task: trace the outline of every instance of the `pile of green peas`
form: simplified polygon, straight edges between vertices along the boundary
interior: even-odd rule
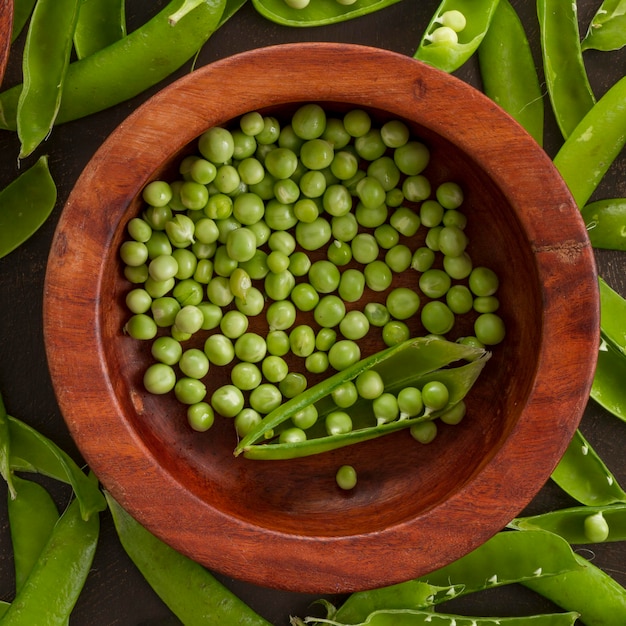
[[[173,393],[186,408],[189,425],[198,432],[210,429],[216,414],[233,419],[237,435],[242,437],[285,399],[297,396],[314,380],[346,368],[370,353],[418,335],[432,334],[448,338],[460,316],[473,316],[474,335],[456,339],[482,346],[499,344],[506,332],[498,311],[498,276],[489,267],[474,266],[469,253],[463,188],[452,180],[432,185],[426,173],[431,153],[402,120],[394,119],[377,124],[367,111],[355,108],[340,114],[328,113],[316,102],[299,106],[286,121],[256,111],[245,114],[231,127],[212,127],[199,138],[196,153],[181,159],[177,181],[152,180],[143,190],[143,213],[127,222],[128,237],[119,248],[126,278],[132,285],[125,300],[130,314],[123,331],[134,339],[150,341],[153,360],[144,373],[144,387],[153,394]],[[227,382],[216,387],[215,367],[227,374]]]

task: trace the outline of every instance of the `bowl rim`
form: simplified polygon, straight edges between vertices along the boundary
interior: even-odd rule
[[[570,193],[544,150],[506,113],[476,89],[461,80],[399,53],[363,45],[312,42],[275,45],[243,52],[204,66],[168,85],[131,113],[100,146],[79,178],[66,203],[55,232],[46,273],[44,293],[44,335],[52,382],[64,419],[82,455],[103,484],[130,513],[170,545],[216,571],[257,584],[301,592],[347,592],[386,585],[427,573],[469,552],[507,524],[531,500],[551,474],[580,421],[590,390],[599,339],[599,310],[596,269],[588,236]],[[318,94],[306,93],[300,101],[337,101],[392,110],[407,100],[436,106],[439,114],[433,123],[423,124],[481,160],[490,158],[496,146],[476,141],[477,133],[505,129],[516,164],[532,159],[538,167],[515,170],[526,184],[510,185],[510,168],[499,164],[487,171],[515,206],[527,206],[523,221],[543,280],[544,323],[548,323],[567,302],[576,284],[576,297],[589,303],[584,312],[575,312],[569,329],[574,357],[571,363],[560,363],[554,348],[568,339],[564,329],[555,328],[538,348],[537,376],[524,414],[501,447],[470,483],[463,486],[447,500],[418,517],[373,533],[337,537],[295,536],[266,529],[227,515],[187,491],[181,496],[189,508],[202,513],[202,529],[185,515],[169,528],[153,528],[146,500],[157,502],[181,497],[180,484],[160,466],[138,434],[120,419],[111,381],[104,365],[98,323],[77,329],[70,323],[78,311],[91,310],[97,323],[103,298],[99,290],[102,276],[94,250],[115,232],[117,210],[105,211],[102,199],[96,197],[89,218],[102,222],[102,240],[75,241],[70,231],[87,218],[78,197],[97,182],[100,169],[124,157],[119,146],[141,137],[150,146],[150,164],[132,161],[137,170],[135,190],[111,188],[118,202],[128,202],[149,179],[155,166],[208,128],[257,107],[261,97],[266,106],[283,104],[291,82],[305,87],[307,71],[323,77],[331,65],[334,76]],[[132,457],[134,471],[147,477],[141,494],[131,488],[109,463],[107,452],[111,447]],[[536,220],[547,207],[538,203],[537,189],[550,192],[550,204],[565,217],[558,236],[543,233]],[[532,454],[535,479],[531,484],[520,480],[529,452],[517,443],[528,440],[537,429],[556,433]],[[245,79],[249,93],[237,98],[237,109],[224,119],[220,102],[229,95],[228,80],[235,73]],[[88,406],[108,425],[108,441],[93,441],[88,426]],[[557,366],[563,371],[561,392],[556,411],[554,391],[536,381]],[[445,97],[479,103],[486,112],[479,120],[462,108],[441,108]],[[181,133],[174,137],[149,112],[155,106],[171,115]],[[373,89],[366,89],[349,75],[355,62],[373,75]],[[211,92],[199,111],[185,105],[181,93],[200,95]],[[289,565],[281,568],[262,546],[271,534],[274,551],[288,557]],[[552,280],[555,266],[578,277],[564,286]],[[88,387],[77,385],[75,373],[86,368],[93,373]],[[347,577],[342,563],[354,563],[359,554],[358,567]],[[422,545],[438,545],[437,555],[423,553]],[[93,350],[76,351],[76,345],[94,346]],[[416,119],[420,124],[421,108],[416,107]],[[461,536],[464,524],[473,531]],[[229,540],[234,528],[239,541]],[[213,541],[206,541],[209,526]]]

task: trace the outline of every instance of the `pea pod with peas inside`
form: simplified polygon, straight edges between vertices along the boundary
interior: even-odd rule
[[[328,435],[324,432],[302,441],[281,443],[267,442],[268,433],[273,433],[299,411],[317,403],[327,401],[326,406],[320,405],[321,414],[328,413],[332,404],[328,401],[333,391],[343,384],[370,370],[378,371],[386,391],[393,392],[408,386],[418,385],[435,380],[442,382],[449,390],[449,400],[444,410],[448,410],[463,399],[478,377],[490,356],[485,350],[432,337],[422,337],[407,340],[363,359],[317,384],[273,410],[239,442],[235,450],[235,456],[243,453],[245,457],[262,460],[294,458],[316,454],[379,437],[386,434],[410,427],[417,422],[436,418],[442,411],[436,411],[428,415],[392,421],[377,425],[373,415],[363,410],[364,401],[360,401],[345,410],[353,419],[353,428],[349,432]],[[465,365],[447,369],[441,369],[462,358],[470,362]],[[360,423],[361,418],[367,420],[365,424]]]
[[[414,55],[416,59],[447,72],[453,72],[461,67],[477,50],[487,32],[498,5],[498,0],[444,0],[438,7],[425,31]],[[456,16],[461,15],[464,19],[446,26],[446,17],[452,15]]]

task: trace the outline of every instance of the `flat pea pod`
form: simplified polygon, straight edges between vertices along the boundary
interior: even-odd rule
[[[0,621],[0,626],[30,626],[41,623],[42,614],[46,619],[45,623],[49,625],[65,625],[83,587],[92,564],[99,536],[99,515],[93,515],[87,520],[82,519],[79,503],[75,498],[58,520],[49,539],[21,589]]]
[[[626,503],[626,495],[611,472],[580,431],[577,429],[565,452],[551,476],[552,480],[569,495],[582,504],[589,506],[609,505],[616,503]]]
[[[78,18],[73,36],[74,46],[78,59],[84,58],[110,45],[126,36],[125,0],[83,0],[79,10]]]
[[[477,50],[487,32],[498,5],[498,0],[444,0],[437,9],[424,33],[415,53],[414,58],[447,72],[453,72],[461,67]],[[466,26],[457,34],[458,42],[431,42],[430,38],[434,30],[439,28],[441,16],[445,13],[452,10],[461,12],[467,19]]]
[[[626,300],[618,293],[609,286],[605,280],[600,277],[599,282],[600,305],[601,317],[601,330],[602,338],[626,358]]]
[[[491,24],[478,48],[478,58],[484,93],[511,115],[541,146],[543,142],[544,112],[543,96],[530,46],[523,26],[515,10],[508,0],[500,0],[492,18]]]
[[[10,607],[10,603],[4,601],[0,601],[0,617],[2,617]]]
[[[621,151],[626,141],[626,77],[622,77],[606,92],[586,114],[570,134],[557,153],[553,161],[569,188],[579,208],[584,207],[611,164]]]
[[[15,41],[22,31],[32,13],[35,4],[37,0],[13,0],[13,17],[11,42]]]
[[[36,163],[23,173],[0,192],[0,258],[9,254],[33,235],[49,217],[55,205],[57,197],[57,191],[55,183],[50,173],[47,157],[43,156],[38,159]]]
[[[585,565],[580,563],[569,544],[562,537],[543,531],[523,531],[501,531],[473,551],[450,564],[418,579],[433,585],[463,585],[462,595],[490,588],[532,580],[554,577],[582,569]]]
[[[292,8],[283,0],[252,0],[253,6],[258,13],[270,21],[286,26],[297,27],[311,27],[325,25],[345,21],[380,10],[397,2],[400,0],[362,0],[350,5],[345,5],[333,0],[313,0],[305,7],[300,9]]]
[[[352,622],[347,623],[358,626],[572,626],[580,615],[576,612],[558,613],[521,617],[470,617],[426,611],[407,609],[391,609],[372,612],[365,620],[356,624]],[[347,626],[345,622],[312,618],[306,618],[303,623],[328,624],[334,626]]]
[[[51,496],[43,486],[33,481],[14,476],[13,478],[16,489],[16,496],[8,498],[7,507],[12,543],[16,585],[16,592],[20,591],[48,541],[59,518],[59,513]]]
[[[11,445],[11,466],[16,471],[37,472],[71,485],[73,489],[85,520],[94,517],[96,513],[106,508],[106,503],[103,496],[96,483],[81,470],[71,457],[49,439],[22,421],[8,415],[8,420]]]
[[[270,413],[240,441],[235,450],[235,455],[261,452],[261,446],[266,450],[261,454],[267,454],[267,450],[277,450],[266,445],[255,447],[256,442],[265,440],[266,433],[273,431],[297,412],[331,395],[334,390],[345,382],[353,380],[362,373],[371,369],[377,369],[385,383],[385,372],[392,372],[386,378],[399,386],[406,386],[414,378],[418,378],[460,359],[475,359],[481,370],[484,363],[478,359],[489,355],[485,351],[435,338],[417,338],[408,340],[367,357],[311,387],[301,394],[289,400]],[[296,444],[272,444],[282,446],[278,452],[287,453]],[[397,425],[390,423],[384,427],[397,429]],[[360,437],[364,434],[354,435],[354,430],[348,437]],[[304,442],[300,445],[312,446],[311,442]]]
[[[173,0],[151,19],[122,39],[83,59],[70,64],[67,71],[60,107],[56,120],[57,124],[81,118],[129,99],[161,81],[179,68],[196,54],[218,26],[225,6],[224,0],[204,2],[187,15],[175,26],[169,25],[169,17],[180,5],[180,0]],[[0,129],[16,130],[16,109],[22,85],[17,85],[0,94]]]
[[[626,422],[626,388],[623,383],[626,378],[626,360],[623,355],[604,340],[599,349],[595,373],[590,394],[591,398],[614,416]]]
[[[16,117],[17,131],[21,144],[20,159],[30,155],[49,133],[53,126],[60,106],[63,86],[69,65],[75,27],[78,17],[80,0],[38,0],[31,17],[23,55],[23,71],[24,81],[18,100]]]
[[[557,123],[564,138],[568,138],[582,119],[594,106],[595,98],[588,79],[582,56],[578,24],[576,3],[569,0],[538,0],[537,7],[540,29],[543,64],[548,94]]]
[[[613,199],[604,199],[589,203],[582,208],[581,212],[592,247],[603,249],[626,251],[626,198],[615,198]]]
[[[573,507],[549,512],[537,515],[517,518],[511,521],[508,527],[520,530],[544,530],[559,535],[571,544],[589,544],[595,542],[585,530],[585,523],[592,516],[601,516],[605,521],[608,528],[608,533],[602,541],[626,541],[626,504],[611,504],[613,505],[595,507],[585,506]]]
[[[11,471],[11,454],[10,435],[8,417],[2,396],[0,393],[0,476],[7,482],[9,497],[16,497],[16,491],[13,482],[13,475]]]
[[[523,585],[545,597],[564,610],[579,612],[581,621],[587,626],[623,626],[626,613],[626,590],[613,578],[587,560],[575,553],[574,557],[580,567],[558,575],[531,580],[522,581]]]
[[[581,44],[582,50],[594,49],[602,51],[608,51],[620,49],[626,44],[626,3],[622,0],[604,0],[596,12],[590,23],[586,34]]]
[[[268,622],[259,616],[214,578],[205,568],[171,548],[150,533],[137,522],[114,500],[110,494],[106,493],[106,497],[120,541],[131,559],[156,593],[176,616],[185,624],[219,624],[223,626],[271,626]]]

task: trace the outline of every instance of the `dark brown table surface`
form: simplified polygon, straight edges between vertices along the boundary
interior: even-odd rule
[[[50,220],[24,245],[0,261],[0,386],[8,411],[43,432],[80,462],[81,456],[70,437],[56,403],[47,368],[42,327],[42,296],[47,257],[56,222],[68,195],[79,174],[101,142],[135,108],[163,84],[140,96],[94,116],[55,128],[45,146],[59,193],[57,205]],[[275,25],[258,15],[249,3],[209,40],[196,61],[199,66],[244,50],[275,44],[302,41],[330,41],[368,44],[412,56],[425,28],[438,5],[438,0],[404,0],[382,11],[355,20],[326,27],[290,28]],[[71,620],[80,626],[123,625],[166,625],[179,623],[142,578],[120,546],[108,513],[103,513],[100,545],[89,577]],[[446,605],[446,610],[473,615],[518,616],[553,610],[554,606],[523,587],[516,585],[470,596]],[[580,428],[622,485],[626,487],[626,425],[589,401]],[[220,577],[232,590],[276,626],[288,625],[290,615],[307,615],[312,596],[267,589]],[[623,75],[626,68],[626,49],[616,53],[584,52],[592,88],[598,98]],[[583,548],[581,552],[626,586],[626,541]],[[13,599],[13,563],[5,505],[0,504],[0,600]],[[597,251],[599,273],[621,294],[626,296],[626,256],[622,253]],[[0,189],[17,176],[18,143],[14,133],[0,132]],[[620,155],[593,198],[626,197],[626,154]],[[537,513],[576,504],[549,481],[524,512]],[[165,0],[134,0],[126,4],[129,31],[166,4]],[[533,0],[513,0],[523,21],[539,64],[538,24]],[[581,34],[585,31],[601,0],[578,0]],[[560,138],[555,123],[549,111],[546,118],[546,151],[553,157]],[[474,58],[456,73],[460,78],[480,88],[480,79]],[[5,80],[6,87],[18,81],[20,56],[13,55]],[[165,82],[170,82],[190,70],[189,63]],[[0,480],[0,502],[6,500],[6,487]]]

